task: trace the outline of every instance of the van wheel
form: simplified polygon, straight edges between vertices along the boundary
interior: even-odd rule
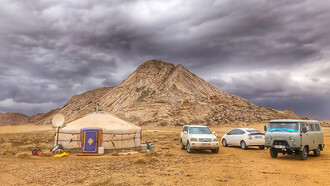
[[[264,145],[260,145],[262,146],[258,146],[260,147],[258,148],[262,150],[266,148],[265,147]]]
[[[180,141],[180,145],[181,149],[185,149],[185,144],[184,146],[181,138]]]
[[[278,151],[276,149],[272,148],[270,150],[270,154],[272,158],[277,158],[278,154]]]
[[[228,145],[225,139],[222,140],[222,145],[225,147],[229,146]]]
[[[247,149],[247,147],[245,141],[241,141],[240,145],[243,150]]]
[[[320,152],[321,154],[320,150],[321,152],[320,147],[321,146],[317,146],[317,149],[313,150],[314,157],[315,156],[320,156]]]
[[[306,160],[308,155],[308,151],[306,147],[304,147],[303,151],[300,152],[300,159],[302,160]]]
[[[211,149],[211,152],[214,153],[218,153],[219,151],[219,147],[216,149]]]
[[[186,149],[187,152],[190,153],[192,152],[192,150],[189,142],[187,142]]]

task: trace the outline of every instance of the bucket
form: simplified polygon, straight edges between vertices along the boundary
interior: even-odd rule
[[[98,150],[98,154],[104,154],[104,147],[99,147]]]
[[[143,153],[147,152],[147,145],[145,144],[141,144],[141,153]]]
[[[150,149],[150,146],[151,142],[146,142],[147,148],[148,149]]]
[[[154,144],[150,144],[150,149],[148,149],[152,152],[156,151],[155,150],[155,148]]]

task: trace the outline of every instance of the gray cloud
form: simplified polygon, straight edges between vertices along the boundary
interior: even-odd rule
[[[234,0],[212,1],[153,1],[149,0],[133,1],[91,1],[85,0],[72,2],[68,1],[43,1],[35,0],[28,3],[21,1],[1,1],[0,7],[0,112],[20,109],[18,104],[34,104],[25,107],[24,113],[31,114],[41,110],[45,112],[55,106],[60,108],[72,95],[103,86],[113,86],[118,84],[142,62],[151,59],[158,59],[184,65],[192,71],[227,91],[249,99],[258,104],[276,107],[282,103],[281,108],[285,106],[298,108],[299,99],[324,100],[324,96],[329,90],[323,87],[330,82],[329,43],[328,31],[330,27],[329,3],[322,1],[284,1],[242,1]],[[305,87],[322,90],[318,93],[307,91]],[[311,111],[311,115],[320,116],[316,111]],[[284,101],[286,99],[298,99],[292,102]],[[15,104],[9,104],[7,100],[12,100]],[[270,72],[269,76],[264,75],[265,71]],[[326,113],[321,117],[328,117]],[[288,79],[282,78],[289,75]],[[44,104],[51,102],[48,106]]]

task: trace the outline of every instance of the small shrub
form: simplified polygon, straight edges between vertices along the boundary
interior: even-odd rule
[[[2,152],[2,155],[16,155],[16,152],[10,149],[8,150],[9,149],[5,150]]]
[[[110,155],[114,156],[118,156],[121,155],[117,152],[115,152]]]
[[[159,158],[153,157],[148,160],[151,162],[159,162],[161,160],[157,159]]]
[[[31,158],[30,154],[26,152],[23,152],[18,154],[15,156],[18,158],[24,159],[28,159]]]
[[[10,149],[12,147],[12,143],[8,142],[4,142],[6,143],[2,143],[0,146],[1,149]]]
[[[144,158],[140,158],[134,161],[136,162],[134,163],[139,164],[145,164],[147,162]]]

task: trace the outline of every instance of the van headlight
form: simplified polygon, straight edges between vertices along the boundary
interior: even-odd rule
[[[197,138],[190,138],[190,141],[198,141]]]
[[[290,141],[295,142],[295,138],[291,136],[289,137]]]
[[[214,142],[218,142],[218,138],[214,138],[213,141]]]
[[[272,140],[271,136],[267,136],[267,140],[270,141]]]

